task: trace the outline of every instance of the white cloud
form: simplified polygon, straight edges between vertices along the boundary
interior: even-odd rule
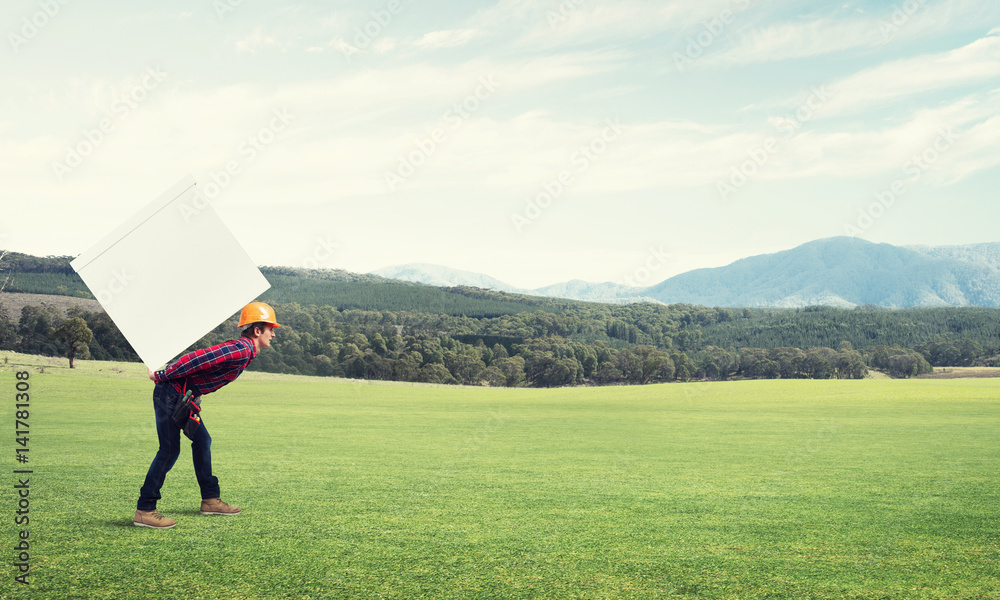
[[[482,34],[478,29],[454,29],[450,30],[435,31],[426,34],[414,42],[414,46],[423,49],[448,48],[466,45],[473,39]]]
[[[395,39],[387,37],[380,37],[371,44],[371,50],[376,54],[386,54],[394,50],[397,46]]]
[[[973,25],[996,16],[998,12],[996,5],[987,6],[973,0],[948,0],[939,4],[930,4],[925,2],[899,3],[884,8],[881,14],[848,19],[819,18],[802,22],[788,22],[755,28],[737,39],[725,51],[707,55],[698,62],[699,66],[738,65],[762,63],[819,56],[847,50],[880,48],[897,41],[919,39],[937,32],[947,31],[958,23]]]
[[[578,0],[558,2],[523,0],[502,0],[494,6],[480,11],[468,20],[467,25],[488,32],[491,37],[500,37],[511,40],[515,45],[534,47],[560,47],[616,41],[630,42],[638,38],[670,32],[682,32],[689,28],[701,26],[704,21],[717,17],[723,9],[738,9],[751,0],[707,0],[697,3],[680,0],[624,0],[614,3],[591,0]]]
[[[700,65],[719,64],[746,64],[815,56],[860,47],[872,47],[883,43],[877,27],[870,19],[860,19],[845,21],[836,21],[829,18],[805,23],[783,23],[755,30],[739,39],[735,47],[717,54],[710,54],[700,60]]]
[[[996,152],[999,120],[994,116],[1000,112],[1000,89],[986,94],[978,94],[957,99],[947,104],[913,113],[904,121],[881,128],[856,129],[856,124],[845,126],[851,129],[838,129],[815,127],[789,139],[776,135],[780,148],[771,156],[757,178],[764,180],[827,178],[847,179],[882,174],[891,179],[901,178],[904,166],[916,156],[920,156],[935,144],[949,147],[933,165],[933,176],[927,178],[945,186],[973,173],[1000,165],[1000,153]],[[732,167],[747,159],[747,151],[735,146],[727,155]],[[752,148],[761,146],[762,138],[757,139],[743,148]],[[955,141],[946,145],[942,138]]]
[[[1000,72],[1000,35],[991,35],[954,50],[935,54],[917,56],[890,62],[860,72],[830,84],[833,95],[823,108],[823,116],[855,112],[879,106],[892,101],[926,92],[995,80]]]
[[[27,107],[69,117],[66,125],[21,128],[9,135],[0,151],[6,191],[32,189],[24,197],[72,194],[83,187],[98,185],[101,180],[119,180],[122,187],[136,179],[157,178],[167,172],[206,174],[225,165],[245,140],[267,124],[273,109],[284,107],[297,116],[290,130],[253,165],[243,165],[248,174],[241,181],[293,178],[320,187],[333,178],[346,194],[377,195],[386,194],[382,174],[400,152],[409,148],[449,108],[474,94],[482,78],[494,81],[496,94],[521,95],[556,82],[587,76],[613,68],[616,58],[589,53],[543,57],[519,63],[499,63],[483,59],[456,65],[417,64],[388,69],[352,69],[334,78],[290,83],[279,87],[256,83],[199,87],[180,82],[157,90],[112,131],[87,160],[60,185],[52,175],[51,162],[62,158],[67,145],[80,142],[82,127],[94,128],[114,99],[135,82],[78,77],[59,85],[28,89],[8,100],[10,114],[27,114]],[[517,147],[535,145],[531,127],[518,127],[519,136],[509,137],[504,131],[507,121],[489,121],[489,98],[455,133],[452,149],[471,148],[469,157],[454,157],[459,163],[474,156],[493,167],[506,159],[488,144],[478,142],[469,132],[482,131],[485,141],[507,136],[509,141],[499,146],[512,157],[523,154]],[[469,176],[457,168],[457,178],[468,182]],[[303,185],[302,198],[313,198]],[[469,171],[482,175],[482,168]]]
[[[61,185],[50,167],[103,118],[112,102],[134,86],[143,68],[109,64],[83,16],[66,14],[65,34],[41,37],[27,49],[39,58],[47,47],[77,62],[42,64],[28,54],[14,65],[0,107],[8,117],[0,127],[0,179],[5,197],[18,199],[19,218],[44,253],[76,251],[106,226],[107,211],[124,214],[189,171],[203,181],[237,159],[241,172],[217,199],[216,208],[238,229],[250,206],[275,215],[276,233],[263,259],[301,261],[288,237],[309,213],[311,226],[354,235],[351,254],[362,256],[373,222],[386,234],[379,261],[400,262],[418,239],[448,239],[445,229],[470,237],[466,248],[512,235],[509,214],[573,164],[575,153],[601,136],[605,117],[621,116],[623,130],[590,165],[539,225],[535,252],[558,247],[583,256],[594,248],[574,245],[595,231],[610,250],[678,234],[695,255],[708,230],[733,245],[758,216],[762,239],[824,221],[821,205],[850,204],[850,196],[899,179],[906,160],[932,146],[940,129],[953,128],[957,140],[919,182],[928,196],[959,194],[958,188],[938,189],[962,180],[961,194],[982,213],[990,210],[1000,144],[1000,110],[998,29],[976,41],[997,19],[970,26],[971,16],[989,12],[982,1],[929,0],[885,45],[879,26],[903,0],[865,1],[866,13],[792,2],[751,2],[697,62],[726,66],[758,63],[733,77],[664,76],[679,51],[727,7],[739,8],[741,0],[531,0],[498,0],[486,11],[456,3],[396,20],[372,39],[354,36],[371,11],[346,0],[336,5],[345,17],[322,19],[331,9],[318,3],[258,20],[263,26],[239,28],[244,15],[222,28],[237,32],[220,44],[243,53],[220,52],[219,24],[211,18],[168,19],[189,33],[195,51],[164,54],[169,80],[112,132]],[[802,77],[826,77],[835,96],[791,139],[753,117],[783,115],[804,99],[774,102],[802,84]],[[721,207],[715,183],[771,135],[781,142],[735,205]],[[427,140],[433,127],[445,128],[446,138],[395,194],[388,192],[383,173]],[[279,107],[296,116],[253,161],[238,148],[265,126]],[[494,80],[497,88],[458,127],[443,121],[442,113],[474,94],[482,76]],[[157,46],[179,32],[146,18],[129,31]],[[295,69],[261,58],[287,48],[306,53]],[[568,258],[563,266],[535,260],[533,268],[568,272],[580,268]],[[989,227],[955,216],[954,231]],[[523,246],[509,244],[518,257],[504,259],[532,263]],[[752,102],[756,113],[739,110]],[[368,60],[350,61],[360,51]]]
[[[613,67],[617,57],[586,53],[539,58],[525,63],[496,63],[482,59],[456,66],[411,65],[396,69],[352,71],[334,80],[288,84],[278,89],[248,84],[176,92],[169,103],[149,104],[128,119],[71,179],[69,185],[91,185],[103,178],[130,172],[141,178],[168,171],[209,173],[237,155],[239,144],[266,124],[273,109],[285,106],[296,118],[290,128],[240,177],[239,195],[263,201],[278,180],[304,203],[329,201],[314,192],[334,180],[339,194],[354,196],[388,196],[383,175],[433,127],[442,125],[443,111],[473,93],[482,74],[495,78],[497,96],[517,97],[559,80],[585,77]],[[843,179],[898,172],[906,158],[927,146],[941,127],[954,126],[962,141],[934,168],[944,180],[955,180],[998,164],[1000,93],[968,96],[937,108],[920,111],[901,124],[877,129],[837,129],[827,121],[789,140],[779,137],[780,147],[756,177],[760,181]],[[574,165],[571,160],[580,147],[591,143],[608,127],[599,119],[577,123],[558,114],[535,109],[502,119],[494,114],[490,97],[457,128],[446,127],[447,139],[404,188],[414,190],[486,188],[517,200]],[[709,190],[768,135],[713,124],[679,120],[630,121],[625,114],[622,133],[579,179],[577,190],[610,195],[646,190],[702,187]],[[22,173],[44,174],[52,186],[59,189],[45,171],[70,141],[35,135],[3,147],[5,173],[14,181]]]
[[[350,21],[342,14],[338,13],[334,14],[328,15],[319,21],[320,26],[325,30],[333,30],[335,31],[344,29],[350,26]]]
[[[258,26],[248,35],[235,41],[235,48],[238,53],[248,53],[255,54],[257,50],[266,47],[281,47],[278,41],[272,36],[264,33],[263,28]]]
[[[949,152],[950,182],[955,182],[975,173],[997,167],[1000,163],[1000,158],[996,150],[1000,145],[1000,117],[994,116],[969,128],[963,133],[956,143],[953,152]]]
[[[350,56],[359,53],[360,50],[342,38],[338,37],[330,41],[328,45],[334,49],[342,53],[346,56]]]

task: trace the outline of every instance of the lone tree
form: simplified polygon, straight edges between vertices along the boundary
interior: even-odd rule
[[[93,338],[93,333],[88,327],[85,320],[79,317],[73,317],[68,319],[59,327],[53,330],[52,337],[66,345],[70,368],[74,368],[73,364],[74,358],[78,355],[82,358],[89,358],[89,344]]]

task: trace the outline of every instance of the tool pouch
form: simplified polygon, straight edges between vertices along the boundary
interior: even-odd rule
[[[183,430],[185,436],[192,440],[197,430],[201,425],[200,414],[200,406],[191,399],[193,395],[191,391],[187,390],[183,397],[179,398],[172,415],[172,420],[177,427]]]

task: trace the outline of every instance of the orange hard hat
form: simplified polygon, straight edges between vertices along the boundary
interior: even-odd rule
[[[261,302],[252,302],[242,309],[237,327],[241,329],[246,326],[254,323],[261,322],[269,324],[276,328],[281,326],[276,322],[275,312],[268,304]]]

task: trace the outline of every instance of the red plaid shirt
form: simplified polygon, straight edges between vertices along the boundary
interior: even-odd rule
[[[208,394],[235,380],[257,355],[253,342],[247,338],[242,337],[185,354],[161,370],[154,372],[155,383],[170,382],[179,393],[184,392],[186,379],[188,387],[194,387],[199,395]]]

